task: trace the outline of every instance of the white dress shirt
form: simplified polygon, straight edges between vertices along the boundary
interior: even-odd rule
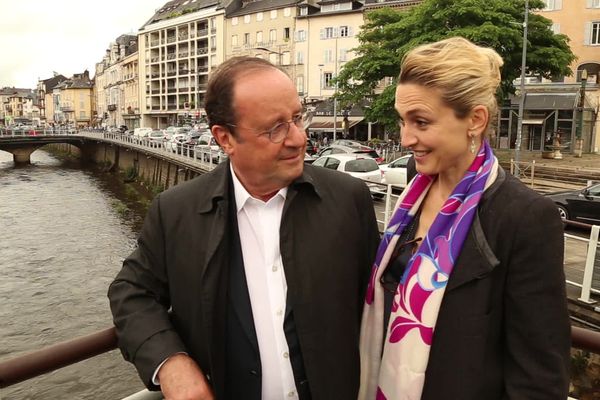
[[[283,188],[274,196],[266,202],[252,197],[237,178],[231,166],[236,201],[238,226],[245,272],[260,356],[262,373],[262,400],[298,399],[287,343],[283,328],[286,305],[287,287],[279,246],[279,230],[287,188]]]

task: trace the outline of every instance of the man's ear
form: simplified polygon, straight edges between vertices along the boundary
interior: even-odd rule
[[[473,108],[471,112],[470,119],[470,125],[469,130],[473,135],[481,137],[485,131],[488,125],[489,117],[489,113],[487,107],[482,105],[478,105]]]
[[[213,136],[219,145],[227,155],[231,155],[235,143],[235,139],[227,127],[222,125],[213,125],[211,128],[211,132]]]

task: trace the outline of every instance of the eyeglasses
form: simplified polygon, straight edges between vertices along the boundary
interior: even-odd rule
[[[401,253],[401,250],[406,247],[411,246],[411,251],[413,254],[416,249],[416,245],[423,239],[419,237],[402,243],[398,242],[395,247],[393,252],[387,265],[387,268],[389,268]],[[395,294],[399,282],[392,278],[391,274],[386,270],[381,274],[380,279],[380,283],[385,291],[390,293]]]
[[[247,129],[259,132],[259,135],[268,135],[269,139],[272,143],[280,143],[285,140],[289,132],[290,126],[292,123],[300,130],[305,131],[309,126],[313,118],[313,114],[309,112],[304,112],[295,116],[289,121],[279,123],[272,128],[266,131],[261,131],[257,129],[243,127],[232,124],[226,124],[231,127]]]

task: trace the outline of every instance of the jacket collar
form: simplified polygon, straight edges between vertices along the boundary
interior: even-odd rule
[[[203,190],[198,192],[198,201],[197,212],[202,214],[213,211],[219,201],[226,199],[234,195],[229,193],[230,167],[231,160],[218,164],[216,168],[205,176],[205,182],[203,186]],[[293,193],[303,188],[311,188],[321,198],[321,194],[320,184],[314,178],[314,167],[305,164],[302,175],[295,179],[289,186]],[[291,195],[288,192],[288,197]]]

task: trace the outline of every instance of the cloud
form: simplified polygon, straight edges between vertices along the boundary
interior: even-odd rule
[[[165,4],[167,0],[130,0],[126,1],[106,0],[95,2],[72,0],[33,0],[17,2],[10,0],[0,0],[0,79],[0,87],[11,86],[26,88],[35,88],[38,79],[48,79],[56,71],[68,77],[88,69],[93,76],[96,62],[101,61],[109,44],[122,34],[135,32],[153,15],[155,10]]]

